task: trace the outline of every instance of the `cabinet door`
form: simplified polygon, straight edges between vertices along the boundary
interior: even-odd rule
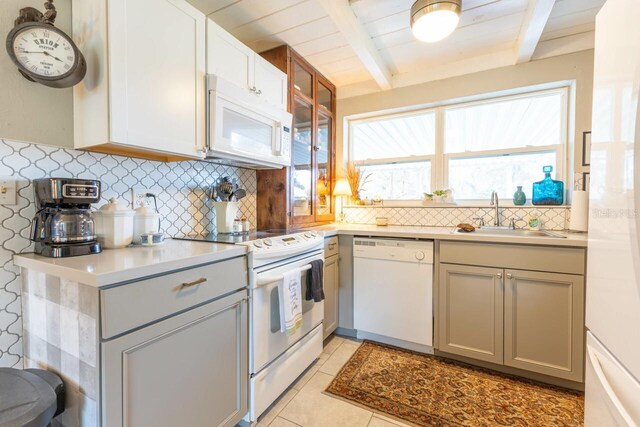
[[[278,69],[266,60],[254,53],[254,83],[256,90],[256,94],[263,100],[283,110],[287,110],[287,98],[288,80],[287,75]]]
[[[503,269],[441,264],[439,282],[439,350],[499,364],[503,363]]]
[[[315,119],[313,104],[301,97],[294,95],[293,116],[292,166],[291,171],[292,217],[292,223],[295,224],[313,221],[313,195],[315,191],[314,180],[313,157],[314,153],[312,149],[315,137],[313,132]]]
[[[192,157],[201,157],[205,144],[205,41],[205,15],[183,0],[140,0],[134,1],[114,0],[109,2],[109,66],[111,133],[111,141],[144,149],[184,155]],[[153,10],[153,18],[148,14]]]
[[[339,271],[338,267],[339,255],[334,255],[325,259],[324,270],[324,291],[325,295],[324,308],[324,338],[326,338],[336,329],[338,324],[339,300],[338,296],[339,290]]]
[[[235,38],[210,19],[207,19],[207,73],[216,75],[247,91],[254,87],[254,57],[256,54],[248,47]]]
[[[333,180],[333,160],[332,155],[334,151],[332,146],[333,122],[332,117],[318,107],[318,118],[316,144],[314,148],[316,154],[315,158],[317,171],[316,190],[317,197],[316,204],[316,221],[327,221],[333,218],[332,194]]]
[[[233,426],[247,413],[248,359],[248,333],[246,292],[239,292],[102,344],[103,367],[102,372],[103,426],[167,427],[181,426]]]
[[[583,369],[584,315],[584,276],[513,270],[507,270],[505,285],[505,330],[504,361],[505,365],[576,381],[582,381]]]

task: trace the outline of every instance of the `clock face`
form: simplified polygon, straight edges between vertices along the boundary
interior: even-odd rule
[[[76,62],[76,55],[72,43],[63,35],[57,32],[54,27],[49,28],[37,26],[33,26],[25,28],[14,36],[13,43],[13,52],[18,63],[27,70],[33,74],[47,78],[53,78],[65,75],[73,69]]]

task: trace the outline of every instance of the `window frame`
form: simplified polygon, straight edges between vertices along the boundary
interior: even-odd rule
[[[449,160],[454,159],[462,159],[556,152],[556,164],[554,165],[555,179],[563,182],[568,189],[568,175],[571,144],[569,138],[571,127],[570,119],[571,111],[571,104],[570,100],[572,87],[568,82],[562,82],[556,86],[549,88],[523,88],[517,93],[513,94],[495,93],[487,94],[481,97],[475,97],[470,101],[445,101],[434,106],[420,107],[373,114],[364,116],[360,115],[353,118],[345,118],[348,139],[346,152],[348,161],[352,161],[358,165],[383,165],[388,164],[427,161],[431,161],[431,189],[448,188],[449,182]],[[458,152],[460,153],[445,153],[445,121],[446,111],[465,107],[547,95],[550,94],[561,94],[561,139],[559,144],[502,149]],[[356,124],[399,117],[413,116],[431,112],[435,113],[435,151],[433,155],[399,157],[379,159],[353,160],[353,131]],[[386,201],[393,205],[405,204],[418,205],[419,199],[391,199]],[[459,205],[485,203],[486,199],[456,199]],[[504,198],[500,200],[509,205],[511,198]]]

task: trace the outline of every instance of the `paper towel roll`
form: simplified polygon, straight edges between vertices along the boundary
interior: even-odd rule
[[[575,231],[588,231],[588,215],[589,193],[586,191],[575,190],[573,193],[570,218],[570,230]]]

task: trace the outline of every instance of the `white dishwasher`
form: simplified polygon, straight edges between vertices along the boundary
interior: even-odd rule
[[[433,341],[432,287],[433,277],[433,241],[362,238],[355,237],[354,242],[354,327],[358,332],[358,336],[366,338],[362,333],[389,338],[419,345],[432,347]],[[389,342],[401,346],[403,343]]]

